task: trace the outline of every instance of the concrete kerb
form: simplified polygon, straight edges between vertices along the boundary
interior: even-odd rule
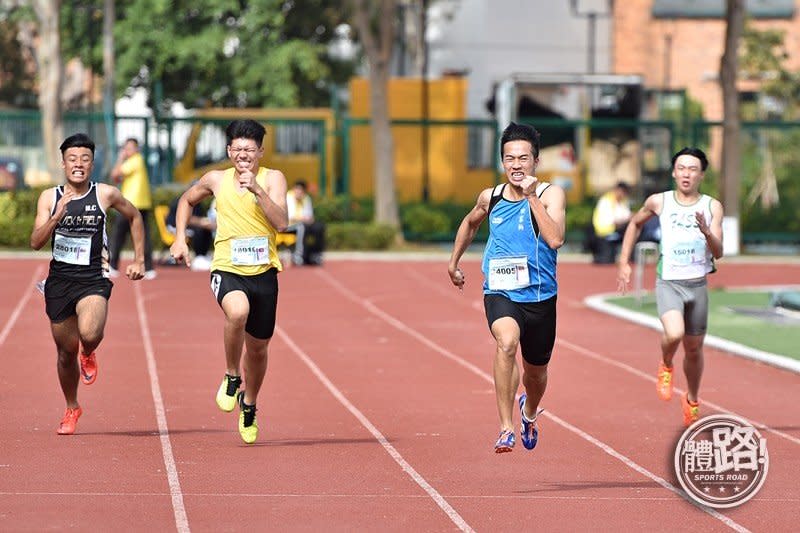
[[[755,349],[712,335],[707,335],[705,341],[706,345],[743,357],[800,374],[800,361],[783,356]],[[619,296],[619,293],[604,293],[586,297],[583,302],[590,308],[661,332],[661,323],[657,318],[623,308],[607,302],[607,298]]]

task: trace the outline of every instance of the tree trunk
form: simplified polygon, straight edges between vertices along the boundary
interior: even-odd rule
[[[375,2],[360,0],[353,0],[354,17],[360,40],[366,53],[369,65],[371,119],[371,133],[374,149],[375,195],[375,222],[387,224],[399,229],[400,225],[398,207],[395,188],[394,161],[394,145],[390,122],[388,96],[388,86],[390,62],[394,40],[394,21],[396,10],[396,0],[381,0],[378,8]],[[373,24],[373,15],[377,16],[377,24]]]
[[[740,39],[744,31],[745,0],[726,0],[727,4],[726,15],[726,22],[725,47],[721,62],[720,78],[723,100],[723,132],[721,182],[721,199],[727,216],[739,218],[740,181],[740,171],[741,167],[740,152],[740,136],[741,124],[738,93],[736,84],[738,67],[738,51]]]
[[[388,109],[388,70],[381,71],[370,69],[370,83],[371,87],[370,102],[372,111],[371,116],[371,131],[373,144],[375,151],[375,218],[376,222],[388,224],[396,228],[400,227],[395,187],[394,164],[394,145]]]
[[[103,21],[103,104],[107,130],[107,135],[110,154],[113,154],[116,143],[113,117],[115,117],[115,78],[114,74],[115,68],[115,44],[113,31],[116,16],[115,13],[115,0],[104,0]],[[113,157],[106,158],[109,168],[113,161]]]
[[[58,148],[64,137],[62,91],[64,77],[59,28],[60,0],[34,0],[32,3],[38,20],[39,32],[39,42],[36,48],[36,54],[39,85],[39,103],[42,119],[43,148],[48,171],[52,180],[58,180],[62,174],[60,154]]]

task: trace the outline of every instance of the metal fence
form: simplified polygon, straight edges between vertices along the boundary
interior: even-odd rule
[[[118,116],[110,118],[101,113],[67,113],[64,117],[64,136],[79,132],[88,134],[96,144],[94,173],[91,179],[103,181],[115,159],[118,148],[128,138],[138,139],[148,167],[150,180],[153,185],[172,183],[176,178],[175,171],[180,162],[197,170],[227,160],[224,128],[231,120],[188,117],[155,119],[147,116]],[[294,160],[314,161],[299,168],[313,168],[316,175],[302,177],[324,185],[329,178],[325,163],[326,159],[325,139],[329,133],[321,120],[277,119],[263,120],[269,131],[266,150],[269,155],[280,158],[291,167]],[[48,176],[42,137],[40,112],[36,111],[0,111],[0,157],[18,159],[24,170],[28,184],[38,185],[59,179]],[[192,131],[199,127],[199,135],[192,137]]]

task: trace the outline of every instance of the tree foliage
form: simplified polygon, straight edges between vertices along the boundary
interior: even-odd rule
[[[311,30],[312,17],[307,21],[297,21],[311,14],[309,5],[278,0],[242,2],[229,0],[199,0],[170,2],[163,0],[134,0],[118,6],[118,23],[116,28],[118,92],[131,85],[151,87],[160,82],[165,101],[180,101],[189,107],[207,104],[222,106],[297,106],[315,98],[313,89],[332,75],[326,59],[325,43],[333,31],[321,21]],[[336,21],[329,10],[330,21]]]
[[[790,119],[797,119],[798,109],[797,103],[800,98],[800,72],[789,70],[786,65],[789,55],[785,44],[786,32],[778,29],[768,29],[760,30],[750,25],[746,25],[743,37],[743,44],[741,56],[741,70],[747,78],[762,81],[761,90],[764,94],[777,99],[784,108],[783,118]]]
[[[36,107],[36,100],[33,90],[35,79],[35,73],[30,60],[26,60],[26,55],[17,38],[18,31],[15,23],[7,19],[0,21],[0,102],[5,102],[18,107]]]

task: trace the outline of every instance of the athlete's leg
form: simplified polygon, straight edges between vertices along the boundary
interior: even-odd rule
[[[520,336],[520,330],[517,321],[511,317],[500,317],[491,324],[491,331],[496,341],[496,349],[493,367],[494,380],[498,412],[502,429],[513,430],[512,414],[514,406],[514,400],[519,384],[519,370],[516,363],[516,357]]]
[[[227,374],[231,376],[239,376],[241,359],[245,336],[245,327],[250,309],[249,301],[245,293],[239,289],[228,293],[222,299],[221,306],[225,315],[224,336],[224,344],[227,370]]]
[[[703,346],[705,335],[686,335],[683,342],[685,354],[683,364],[683,368],[687,381],[687,388],[688,398],[692,403],[698,400],[699,389],[704,367]]]
[[[150,228],[150,210],[139,210],[142,217],[144,229],[145,245],[144,255],[145,261],[145,271],[153,271],[152,250],[152,242]]]
[[[299,264],[303,264],[303,258],[305,251],[305,242],[306,225],[303,223],[298,223],[296,226],[296,239],[295,246],[293,254],[293,259],[294,263]]]
[[[685,330],[684,319],[680,311],[672,309],[666,312],[660,317],[663,329],[661,337],[661,344],[662,360],[665,366],[669,367],[673,367],[673,359],[678,348],[684,337]]]
[[[259,339],[245,332],[245,351],[243,359],[244,379],[245,386],[244,403],[251,405],[255,404],[266,373],[268,361],[268,348],[270,339]]]
[[[108,301],[105,297],[97,295],[91,295],[83,298],[76,303],[77,323],[77,327],[81,345],[81,350],[84,355],[88,355],[94,352],[104,337],[104,329],[106,324],[108,307]]]
[[[78,321],[74,315],[61,322],[55,323],[51,322],[51,330],[57,349],[57,371],[60,385],[68,408],[75,408],[79,406],[77,399],[77,392],[79,380],[79,367],[77,359],[79,344]]]
[[[130,228],[128,220],[123,216],[118,216],[115,220],[112,230],[109,246],[110,257],[109,258],[109,266],[115,270],[118,270],[121,251],[126,241]]]
[[[532,420],[535,418],[539,404],[546,390],[548,378],[548,365],[533,365],[522,359],[523,371],[522,382],[527,394],[524,406],[524,413],[527,419]]]

